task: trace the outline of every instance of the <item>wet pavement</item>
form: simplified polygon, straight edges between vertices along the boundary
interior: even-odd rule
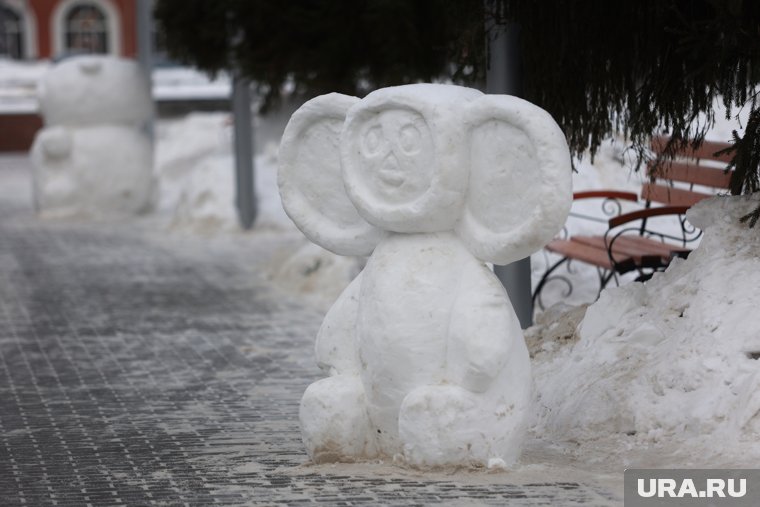
[[[297,421],[298,400],[306,386],[320,375],[312,360],[313,339],[322,317],[320,312],[275,288],[264,276],[266,264],[295,246],[295,235],[260,232],[203,237],[171,232],[147,219],[128,222],[40,221],[33,216],[28,190],[28,167],[23,159],[2,157],[0,161],[0,506],[31,505],[377,505],[621,505],[617,490],[599,481],[552,473],[553,468],[532,463],[519,472],[449,471],[426,474],[381,463],[311,466],[302,446]]]

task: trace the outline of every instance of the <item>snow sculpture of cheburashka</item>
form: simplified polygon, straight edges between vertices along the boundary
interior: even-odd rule
[[[40,83],[39,100],[45,126],[37,135],[31,150],[35,207],[42,216],[64,216],[81,215],[95,217],[132,215],[146,210],[151,206],[155,193],[155,183],[153,174],[152,143],[143,128],[153,112],[148,81],[136,62],[115,57],[94,55],[77,57],[65,60],[50,69]]]
[[[345,290],[327,314],[317,336],[316,355],[319,366],[331,375],[307,387],[299,412],[304,443],[313,462],[344,461],[389,457],[417,467],[456,465],[505,466],[518,458],[532,383],[528,353],[518,321],[504,288],[483,261],[504,264],[526,257],[549,241],[564,223],[571,203],[571,176],[569,152],[563,134],[548,113],[523,100],[450,85],[418,84],[380,89],[363,99],[337,94],[324,95],[307,102],[291,117],[280,146],[279,189],[287,214],[310,240],[341,255],[371,255],[364,270]]]

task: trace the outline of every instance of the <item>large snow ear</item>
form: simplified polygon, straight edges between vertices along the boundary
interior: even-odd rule
[[[561,229],[568,215],[572,199],[570,155],[564,135],[549,114],[535,105],[515,97],[503,95],[487,95],[472,101],[465,116],[470,134],[470,177],[466,202],[462,217],[456,231],[473,254],[482,260],[505,265],[528,256],[545,245]]]
[[[340,134],[348,109],[360,100],[355,97],[332,93],[315,98],[307,102],[293,114],[284,132],[279,151],[278,186],[285,211],[301,231],[313,242],[335,253],[342,255],[369,255],[385,233],[365,221],[358,213],[346,193],[342,177],[339,146]]]

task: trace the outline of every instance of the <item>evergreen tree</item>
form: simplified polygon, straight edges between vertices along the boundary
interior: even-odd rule
[[[155,12],[169,54],[174,58],[212,73],[225,69],[237,69],[257,83],[266,108],[277,102],[284,86],[293,86],[296,93],[312,96],[333,91],[362,96],[376,88],[398,84],[435,80],[448,75],[456,82],[471,83],[483,78],[482,73],[476,76],[470,63],[474,56],[483,57],[483,2],[439,0],[309,0],[280,1],[262,0],[157,0]]]
[[[760,191],[760,3],[756,0],[641,0],[626,2],[603,0],[327,0],[295,0],[283,3],[266,0],[157,0],[156,16],[165,34],[167,48],[172,56],[211,72],[235,67],[259,84],[266,108],[276,102],[283,87],[290,83],[296,91],[311,96],[332,90],[362,96],[376,87],[446,78],[462,84],[481,85],[485,74],[485,19],[517,23],[521,29],[523,96],[550,112],[565,132],[572,152],[578,156],[590,149],[592,157],[604,139],[619,131],[627,136],[640,164],[648,160],[650,135],[666,131],[672,135],[662,167],[667,156],[688,145],[699,146],[715,120],[713,100],[722,100],[729,117],[742,108],[749,109],[749,119],[741,132],[734,132],[731,189],[733,195]],[[747,218],[752,226],[760,217],[760,207]]]

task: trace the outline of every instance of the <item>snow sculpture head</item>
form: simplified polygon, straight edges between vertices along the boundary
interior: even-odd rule
[[[139,126],[150,118],[152,113],[152,103],[148,81],[136,61],[101,55],[87,55],[67,59],[52,67],[43,77],[38,93],[41,111],[47,126],[60,125],[84,125],[108,123],[135,125]]]
[[[294,114],[282,140],[279,182],[286,212],[311,240],[336,253],[348,255],[367,255],[388,232],[413,233],[455,231],[474,255],[482,260],[503,264],[517,260],[541,248],[564,223],[571,202],[569,164],[569,155],[564,136],[547,112],[516,97],[485,95],[474,89],[442,85],[421,84],[387,88],[372,93],[363,100],[333,93],[311,100]]]
[[[286,212],[310,240],[340,255],[371,255],[364,272],[352,282],[327,315],[317,338],[317,363],[332,375],[310,386],[302,400],[300,416],[306,448],[314,461],[347,460],[394,455],[415,466],[504,464],[517,458],[531,382],[528,357],[518,322],[504,290],[482,261],[504,264],[525,257],[549,241],[565,221],[571,202],[569,152],[562,132],[546,112],[516,97],[489,95],[457,86],[421,84],[380,89],[362,100],[334,93],[310,100],[292,116],[281,142],[278,184]]]

